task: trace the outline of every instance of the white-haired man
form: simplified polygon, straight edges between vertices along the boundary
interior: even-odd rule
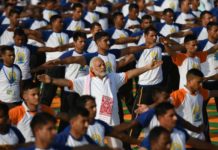
[[[89,75],[75,79],[73,81],[65,79],[56,79],[44,74],[38,76],[39,81],[46,83],[51,83],[60,86],[66,86],[70,89],[73,90],[81,95],[87,94],[91,95],[96,98],[97,110],[96,118],[104,121],[111,125],[116,125],[120,123],[118,112],[117,94],[118,90],[122,85],[126,83],[127,80],[137,76],[147,71],[155,68],[161,65],[162,61],[154,62],[151,64],[141,67],[142,68],[133,69],[123,73],[106,73],[106,67],[104,61],[99,57],[93,57],[90,63],[90,71]],[[112,144],[113,146],[113,141]]]

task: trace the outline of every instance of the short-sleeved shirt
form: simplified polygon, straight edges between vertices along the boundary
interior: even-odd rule
[[[117,93],[120,87],[126,82],[128,78],[126,74],[124,73],[110,73],[102,79],[99,78],[94,76],[95,77],[91,77],[90,86],[90,95],[94,96],[96,99],[97,111],[96,115],[96,119],[105,120],[100,117],[100,110],[102,102],[102,98],[105,96],[112,97],[113,101],[113,108],[111,116],[111,120],[108,122],[106,122],[110,125],[116,125],[120,123],[119,118],[118,112],[118,108]],[[73,90],[79,94],[83,96],[86,84],[87,76],[85,76],[76,79],[72,81],[73,83]]]
[[[63,145],[71,147],[83,146],[84,145],[91,144],[96,145],[96,144],[87,134],[83,135],[80,139],[76,139],[71,135],[70,130],[71,129],[70,126],[67,127],[63,130],[65,131],[63,131],[56,136],[54,142],[52,142],[56,145]]]
[[[181,53],[177,53],[171,56],[173,63],[177,65],[179,71],[180,77],[180,85],[179,83],[180,88],[184,87],[185,84],[186,86],[186,75],[189,70],[194,68],[202,70],[201,69],[201,63],[205,62],[207,57],[207,53],[206,51],[204,52],[196,52],[195,56],[193,57],[188,57],[187,54]]]
[[[39,105],[38,108],[37,112],[30,112],[29,109],[25,103],[23,101],[22,105],[12,108],[9,112],[9,118],[12,124],[16,126],[23,134],[25,138],[26,142],[33,141],[34,139],[30,126],[30,123],[34,115],[38,112],[46,112],[52,114],[50,115],[54,115],[55,114],[53,110],[49,107],[45,105]]]
[[[186,150],[186,146],[185,148],[186,143],[189,139],[190,137],[186,131],[182,128],[174,128],[173,131],[172,131],[170,136],[171,136],[172,143],[171,144],[171,148],[169,149],[175,150],[179,149],[180,150]],[[146,148],[149,149],[150,149],[150,146],[152,145],[150,145],[148,137],[147,137],[142,141],[141,146]]]
[[[1,95],[0,99],[2,102],[9,103],[19,102],[21,101],[20,92],[20,83],[22,79],[22,73],[20,69],[17,65],[14,64],[12,67],[8,67],[0,63],[0,97]]]
[[[69,42],[69,39],[72,35],[73,32],[67,31],[65,31],[58,33],[51,31],[47,30],[49,31],[43,31],[42,34],[43,41],[44,41],[46,46],[49,47],[55,47],[60,46],[66,44],[70,43]],[[62,52],[46,52],[46,61],[52,60],[57,58],[61,56],[64,52],[64,51]]]
[[[104,146],[104,140],[105,136],[109,135],[111,133],[112,129],[113,128],[106,123],[100,120],[94,120],[94,122],[90,124],[89,124],[88,128],[87,133],[98,145],[103,146]]]
[[[207,56],[207,58],[205,62],[201,63],[201,71],[205,74],[203,75],[207,77],[210,76],[215,75],[217,72],[218,71],[214,68],[217,67],[218,63],[217,65],[218,59],[218,52],[214,53],[216,54],[211,54]],[[215,45],[217,43],[213,43],[211,42],[207,39],[204,40],[200,41],[199,42],[199,50],[204,51],[208,50],[209,49]]]
[[[138,60],[136,67],[139,68],[152,63],[152,61],[157,60],[162,60],[162,48],[159,46],[154,46],[153,48],[147,49],[146,49],[143,51],[135,54],[136,60]],[[161,66],[158,67],[152,70],[146,71],[146,72],[139,75],[139,79],[138,84],[143,86],[144,85],[155,85],[161,83],[163,78],[162,71],[162,70]]]
[[[195,17],[195,15],[190,12],[186,13],[182,12],[176,12],[175,15],[175,22],[179,24],[180,24],[194,23],[194,21],[186,21],[186,19],[194,19]]]
[[[171,101],[172,103],[175,107],[175,109],[178,115],[193,125],[197,127],[203,124],[203,116],[202,112],[203,106],[203,97],[200,92],[196,92],[195,94],[191,94],[189,90],[185,87],[173,92],[171,95]],[[193,137],[201,139],[204,139],[204,137],[203,133],[199,134],[188,130],[188,133]]]
[[[206,27],[195,27],[191,29],[192,33],[196,36],[198,41],[200,40],[204,40],[208,38],[208,33]]]
[[[79,77],[81,77],[87,75],[88,75],[89,71],[89,67],[87,65],[83,66],[79,64],[70,64],[66,66],[65,71],[65,78],[71,80],[73,80]],[[60,59],[64,59],[71,56],[83,56],[84,53],[82,54],[77,53],[75,50],[72,50],[68,51],[64,53],[60,56]],[[68,88],[65,87],[64,90],[67,91],[68,91]]]
[[[7,133],[5,134],[0,134],[0,145],[13,145],[20,144],[25,142],[25,140],[21,132],[15,127],[9,126],[9,129]]]
[[[1,36],[0,40],[0,44],[3,45],[11,45],[12,44],[14,40],[13,39],[14,33],[15,32],[6,30],[10,28],[10,26],[8,25],[1,25],[0,30],[0,36]]]

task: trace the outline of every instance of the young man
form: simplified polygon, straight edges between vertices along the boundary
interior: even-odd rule
[[[23,98],[24,102],[19,106],[17,106],[13,108],[9,111],[9,118],[12,124],[18,128],[23,134],[27,143],[28,142],[35,140],[34,139],[30,126],[30,123],[34,115],[39,112],[47,112],[53,115],[55,115],[54,111],[49,107],[45,105],[41,104],[39,104],[39,91],[36,84],[34,84],[30,82],[30,83],[26,85],[23,89]]]
[[[184,40],[184,45],[186,49],[187,50],[185,54],[183,53],[178,53],[172,50],[172,46],[170,49],[170,45],[164,42],[164,45],[166,50],[171,56],[173,63],[176,64],[179,70],[180,78],[180,82],[179,87],[182,88],[186,83],[186,75],[189,69],[196,68],[200,69],[201,65],[201,63],[205,62],[208,55],[215,53],[218,47],[218,45],[216,45],[212,47],[206,51],[201,52],[197,52],[198,46],[197,40],[195,36],[191,35],[187,35]]]
[[[201,84],[203,80],[203,74],[200,70],[196,69],[192,69],[190,70],[189,70],[186,76],[187,80],[187,82],[184,87],[179,89],[180,90],[174,91],[171,95],[171,100],[173,104],[178,115],[190,123],[195,126],[199,126],[203,123],[203,102],[206,98],[204,93],[202,93],[201,86]],[[205,139],[205,135],[204,137],[203,133],[198,134],[190,131],[187,132],[193,137],[204,140]]]
[[[163,102],[165,103],[160,103],[157,107],[156,105],[155,112],[156,116],[151,118],[150,119],[151,115],[140,117],[142,119],[138,119],[142,121],[144,119],[143,123],[148,125],[149,123],[150,129],[151,129],[155,127],[156,126],[161,126],[168,130],[171,134],[171,141],[172,139],[171,149],[175,149],[179,148],[181,149],[185,149],[186,145],[187,144],[193,147],[193,148],[202,149],[208,149],[213,150],[218,149],[218,147],[209,143],[206,142],[198,139],[191,136],[180,126],[176,126],[177,124],[177,118],[176,113],[174,109],[174,106],[168,102]],[[150,144],[148,141],[148,139],[144,139],[144,140],[141,145],[143,147],[150,148]]]
[[[0,89],[1,101],[7,104],[8,104],[9,107],[13,107],[17,105],[21,104],[21,100],[20,93],[22,89],[21,85],[22,79],[22,73],[20,69],[17,65],[14,64],[15,57],[14,48],[9,46],[3,46],[1,50],[1,55],[4,63],[0,64]]]
[[[8,113],[9,109],[7,105],[3,103],[0,103],[0,149],[7,145],[8,146],[15,146],[17,144],[21,144],[25,142],[25,140],[23,136],[19,130],[17,128],[13,127],[8,123],[9,119]]]
[[[53,116],[49,114],[44,112],[40,112],[35,115],[31,121],[30,126],[35,139],[34,145],[27,148],[22,148],[19,150],[28,150],[49,149],[65,150],[69,150],[73,148],[58,144],[56,145],[52,144],[54,139],[56,135],[56,118]]]
[[[138,31],[139,31],[140,25],[140,20],[138,19],[139,9],[138,5],[133,3],[129,5],[129,15],[125,18],[126,22],[124,28],[128,30],[129,30],[134,33]]]
[[[72,147],[80,146],[89,144],[93,144],[96,145],[96,143],[87,135],[86,134],[89,123],[88,122],[89,112],[85,108],[79,107],[75,107],[74,109],[70,111],[70,128],[66,128],[65,130],[58,134],[56,138],[55,139],[54,143],[59,144],[60,144]]]
[[[122,126],[120,129],[119,125],[113,127],[108,125],[108,124],[103,121],[96,119],[95,120],[96,112],[96,105],[95,98],[91,96],[87,95],[84,95],[77,99],[77,105],[81,107],[86,108],[89,112],[89,124],[88,128],[87,133],[96,143],[102,146],[104,145],[104,140],[106,136],[113,137],[119,139],[124,142],[126,142],[132,144],[140,144],[140,141],[129,137],[125,134],[119,131],[122,130]],[[119,143],[112,143],[111,138],[108,138],[108,144],[115,148],[121,146],[117,144]]]
[[[170,150],[171,144],[172,140],[171,142],[170,132],[166,129],[164,127],[158,126],[160,127],[155,127],[152,129],[151,130],[149,134],[148,138],[150,145],[150,150]],[[144,149],[146,148],[142,147],[138,150],[146,150]]]
[[[19,19],[20,12],[18,12],[18,11],[14,9],[10,11],[9,16],[10,24],[8,25],[9,24],[5,25],[2,25],[0,28],[0,34],[1,38],[0,43],[2,45],[8,45],[12,44],[13,38],[13,36],[14,32],[9,29],[14,29],[19,26],[19,24],[18,17]]]

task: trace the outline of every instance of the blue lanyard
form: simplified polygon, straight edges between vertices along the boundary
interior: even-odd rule
[[[14,67],[12,67],[12,76],[10,80],[9,77],[8,77],[4,68],[4,65],[3,68],[2,68],[5,76],[7,79],[10,85],[12,85],[14,82],[15,81],[14,78],[13,73],[14,75]]]

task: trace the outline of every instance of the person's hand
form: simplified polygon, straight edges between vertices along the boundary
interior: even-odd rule
[[[200,133],[204,132],[205,128],[205,126],[206,125],[202,124],[198,127],[197,128],[197,133]]]
[[[129,29],[135,29],[136,27],[136,25],[132,25],[127,28]]]
[[[218,69],[218,67],[214,68],[217,69]]]
[[[37,78],[40,82],[47,83],[47,84],[52,82],[52,78],[49,76],[45,74],[40,74],[42,75],[38,75]]]
[[[53,66],[61,64],[61,60],[59,59],[55,59],[53,60],[47,61],[47,62],[42,65],[44,66]]]
[[[149,70],[150,69],[151,70],[156,68],[162,65],[163,61],[159,60],[153,60],[151,64],[146,65],[146,68],[147,66]]]
[[[147,105],[143,104],[137,104],[138,107],[135,111],[136,114],[140,114],[149,110],[149,107]]]

